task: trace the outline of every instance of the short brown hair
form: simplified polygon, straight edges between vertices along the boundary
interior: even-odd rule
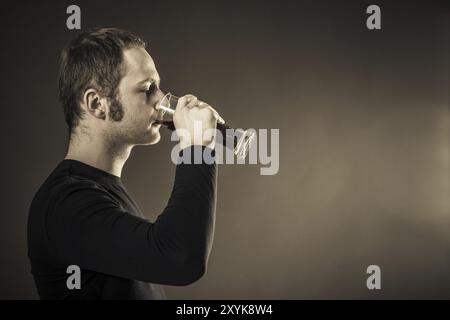
[[[80,34],[64,49],[61,56],[61,61],[59,75],[59,98],[64,112],[65,120],[68,126],[70,135],[84,114],[79,104],[86,89],[92,87],[99,91],[103,96],[110,98],[114,101],[116,97],[118,86],[123,75],[123,50],[132,47],[140,47],[145,48],[145,42],[135,35],[130,32],[116,28],[97,28]]]

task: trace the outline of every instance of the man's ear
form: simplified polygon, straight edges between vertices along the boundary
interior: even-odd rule
[[[105,120],[106,118],[106,99],[102,98],[95,89],[91,88],[88,88],[84,93],[82,103],[83,107],[93,116],[97,118]]]

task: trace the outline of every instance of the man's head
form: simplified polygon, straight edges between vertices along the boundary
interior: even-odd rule
[[[105,138],[121,144],[154,144],[160,140],[159,126],[153,123],[160,116],[154,108],[163,95],[159,88],[160,78],[152,59],[145,49],[145,43],[136,36],[124,30],[113,28],[102,28],[80,34],[63,50],[59,76],[59,95],[71,137],[83,134]]]

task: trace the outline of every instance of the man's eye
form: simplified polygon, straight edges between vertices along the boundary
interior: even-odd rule
[[[153,83],[149,88],[149,89],[145,91],[146,95],[149,96],[153,94],[157,91],[157,86]]]

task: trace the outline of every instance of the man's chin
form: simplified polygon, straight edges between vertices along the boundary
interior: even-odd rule
[[[159,128],[156,128],[154,127],[149,130],[151,131],[141,138],[139,142],[135,143],[138,145],[152,145],[156,144],[161,140],[161,136],[159,132]]]
[[[156,134],[153,138],[153,140],[152,140],[147,144],[152,145],[156,144],[161,140],[161,136],[158,132],[157,135]]]

